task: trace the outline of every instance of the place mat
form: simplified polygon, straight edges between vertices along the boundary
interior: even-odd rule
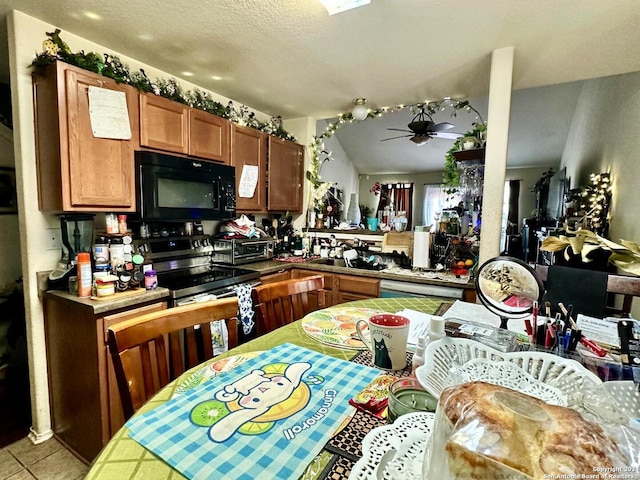
[[[356,323],[360,320],[368,320],[371,316],[390,312],[368,308],[352,307],[340,307],[338,306],[316,311],[309,314],[301,320],[301,325],[304,332],[309,336],[319,342],[332,346],[345,349],[353,349],[358,350],[367,348],[357,335],[356,328]]]
[[[345,458],[350,461],[352,466],[362,455],[362,439],[373,429],[387,424],[387,420],[382,420],[370,414],[357,409],[349,424],[330,439],[325,446],[325,450]],[[365,350],[352,357],[351,361],[361,365],[372,366],[371,351]],[[411,376],[411,362],[413,359],[413,353],[407,351],[407,366],[403,369],[388,373],[397,377],[407,377]],[[323,478],[333,478],[334,470],[329,469]],[[346,462],[339,462],[337,468],[343,468]]]
[[[153,410],[133,418],[127,422],[129,436],[188,478],[225,478],[231,470],[237,480],[258,478],[262,480],[298,478],[335,432],[335,426],[343,423],[354,411],[348,400],[365,387],[379,374],[379,370],[329,356],[291,344],[283,344],[246,361],[241,369],[232,370],[185,392]]]
[[[180,382],[180,384],[173,393],[173,397],[180,395],[198,386],[203,384],[209,380],[216,377],[222,373],[227,372],[244,363],[248,360],[254,358],[264,351],[251,351],[244,353],[230,356],[214,362],[209,365],[203,367],[190,375],[184,380]]]

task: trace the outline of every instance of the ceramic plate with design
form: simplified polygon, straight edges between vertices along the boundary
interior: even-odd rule
[[[384,311],[366,308],[350,307],[336,307],[312,312],[302,319],[302,327],[305,333],[321,343],[341,348],[360,350],[367,348],[359,338],[356,331],[356,323],[360,320],[368,320],[371,316],[379,314],[388,313]]]
[[[257,356],[264,351],[253,351],[241,354],[230,356],[212,363],[201,368],[187,377],[184,381],[181,382],[174,392],[173,397],[184,393],[189,390],[205,383],[210,379],[235,368],[248,360]]]

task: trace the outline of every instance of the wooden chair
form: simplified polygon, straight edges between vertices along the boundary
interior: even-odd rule
[[[605,311],[607,315],[620,315],[629,318],[634,297],[640,297],[640,277],[625,275],[621,275],[613,273],[608,273],[607,280],[607,294],[623,295],[623,299],[621,308],[617,308],[607,305]],[[546,283],[548,275],[548,266],[536,264],[535,269],[542,281]]]
[[[257,318],[257,334],[262,335],[301,318],[311,312],[325,307],[324,277],[321,275],[298,279],[286,280],[258,286],[253,289],[252,298]]]
[[[238,307],[237,297],[185,305],[150,313],[114,325],[108,329],[108,345],[112,358],[125,418],[127,419],[154,394],[161,388],[188,369],[214,356],[212,342],[210,322],[217,320],[225,320],[228,331],[228,347],[232,348],[238,345],[237,319]]]

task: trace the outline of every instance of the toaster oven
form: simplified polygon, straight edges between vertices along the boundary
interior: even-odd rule
[[[254,239],[212,239],[213,246],[212,261],[216,263],[235,265],[266,260],[273,258],[275,242],[272,238],[258,238]]]

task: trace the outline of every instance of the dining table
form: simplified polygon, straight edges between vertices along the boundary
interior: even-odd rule
[[[130,421],[164,405],[178,395],[204,382],[203,373],[218,365],[224,365],[224,369],[231,368],[243,369],[241,363],[263,352],[289,344],[307,349],[339,360],[360,363],[374,369],[369,351],[363,346],[342,345],[334,338],[324,338],[310,333],[305,317],[240,345],[189,370],[165,386],[136,412]],[[93,461],[86,478],[108,480],[141,479],[167,480],[186,478],[180,472],[132,438],[128,423],[113,436]],[[318,480],[348,478],[351,469],[361,455],[361,441],[368,432],[375,428],[385,425],[387,421],[348,405],[350,416],[339,425],[335,425],[335,432],[319,453],[309,462],[300,478]],[[377,312],[396,313],[407,309],[428,314],[437,314],[446,310],[453,300],[439,297],[396,297],[360,300],[336,305],[311,313],[316,318],[323,318],[360,310],[364,316]],[[410,376],[411,352],[407,352],[408,366],[402,371],[390,372],[396,376]],[[226,478],[236,478],[231,471]]]

